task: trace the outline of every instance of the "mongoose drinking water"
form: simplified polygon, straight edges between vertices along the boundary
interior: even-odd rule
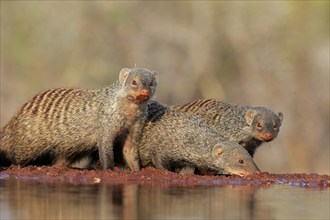
[[[187,104],[171,106],[170,108],[183,112],[188,115],[192,115],[200,117],[206,124],[217,131],[226,138],[231,141],[238,143],[247,149],[251,156],[253,156],[257,147],[261,145],[264,142],[272,141],[277,135],[283,120],[283,114],[280,112],[276,113],[264,107],[243,106],[235,105],[212,99],[206,99],[204,100],[199,100],[188,103]]]
[[[116,138],[123,136],[127,137],[125,145],[132,147],[135,143],[135,137],[138,133],[146,114],[146,103],[154,94],[157,84],[154,72],[143,68],[123,68],[119,74],[119,80],[107,87],[95,90],[79,89],[55,89],[46,91],[35,96],[21,107],[17,114],[0,130],[0,165],[11,163],[23,165],[38,164],[46,164],[60,166],[67,166],[87,155],[98,150],[100,162],[103,169],[114,167],[113,145]]]
[[[173,171],[179,170],[185,166],[196,167],[201,173],[210,172],[217,174],[226,174],[249,175],[259,170],[254,163],[247,151],[238,144],[227,141],[197,118],[188,116],[179,111],[171,110],[153,101],[148,103],[149,112],[155,110],[153,114],[148,114],[148,119],[145,125],[138,143],[140,160],[142,167],[150,165],[160,169],[165,169]]]

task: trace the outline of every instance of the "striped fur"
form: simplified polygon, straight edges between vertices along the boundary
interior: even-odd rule
[[[36,95],[23,105],[7,124],[0,130],[0,159],[5,158],[0,161],[0,165],[8,165],[8,160],[12,163],[21,165],[38,164],[66,166],[70,166],[75,161],[98,150],[100,153],[101,163],[103,168],[113,168],[113,149],[114,139],[123,132],[129,130],[133,135],[139,127],[134,124],[143,123],[146,107],[146,101],[153,96],[156,86],[155,73],[149,70],[138,68],[129,69],[125,67],[119,74],[120,79],[125,79],[122,84],[120,80],[105,88],[94,90],[67,88],[62,88],[54,89],[42,92]],[[141,90],[147,90],[148,97],[141,99]],[[138,85],[131,84],[134,79]],[[131,97],[138,97],[136,101]],[[7,162],[2,164],[3,160]]]
[[[224,138],[196,117],[191,117],[179,111],[172,110],[154,101],[148,102],[148,113],[154,112],[153,117],[148,117],[148,121],[144,127],[139,143],[139,154],[142,167],[151,165],[159,169],[167,169],[173,171],[177,171],[186,166],[195,168],[202,173],[230,174],[245,175],[252,174],[258,170],[251,157],[244,149],[237,144],[229,141]],[[205,106],[209,101],[201,102],[194,102],[200,106]],[[238,162],[241,160],[245,162],[242,163]]]
[[[242,106],[232,104],[213,99],[205,99],[203,100],[198,100],[179,105],[171,106],[171,109],[179,111],[191,116],[195,116],[200,118],[212,128],[216,129],[220,134],[232,141],[240,144],[247,149],[249,153],[253,156],[257,147],[261,145],[264,142],[268,142],[276,138],[283,119],[283,113],[276,113],[271,110],[264,107]],[[247,117],[249,112],[250,112],[253,117],[250,123]],[[261,127],[257,128],[258,123]]]

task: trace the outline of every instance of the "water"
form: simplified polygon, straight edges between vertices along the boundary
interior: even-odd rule
[[[329,219],[329,192],[329,188],[323,190],[302,188],[284,185],[272,185],[267,187],[247,186],[189,186],[150,184],[134,184],[114,185],[98,184],[92,185],[48,184],[39,183],[35,181],[29,181],[10,179],[1,179],[0,184],[0,219],[170,219],[300,219]]]

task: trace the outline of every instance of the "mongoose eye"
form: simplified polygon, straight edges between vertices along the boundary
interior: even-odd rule
[[[237,161],[241,164],[244,164],[244,160],[240,159]]]
[[[257,128],[260,129],[262,129],[262,125],[259,121],[257,124]]]
[[[132,85],[137,85],[137,83],[134,79],[132,82]]]
[[[151,82],[149,86],[151,87],[154,86],[154,82]]]

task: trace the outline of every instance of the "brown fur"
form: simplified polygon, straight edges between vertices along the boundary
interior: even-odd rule
[[[269,142],[276,138],[283,120],[283,114],[280,112],[276,112],[264,107],[241,106],[223,102],[219,100],[209,99],[197,100],[185,104],[172,106],[170,108],[185,113],[186,115],[198,117],[205,123],[224,137],[233,142],[238,143],[245,148],[253,156],[258,146],[259,146],[264,142]]]
[[[148,116],[147,122],[144,127],[138,142],[140,159],[142,167],[149,166],[153,166],[160,169],[167,169],[173,171],[177,171],[186,166],[192,167],[196,167],[200,173],[229,174],[236,174],[242,176],[252,174],[259,170],[246,150],[236,143],[232,143],[224,138],[196,117],[190,117],[179,111],[172,110],[165,107],[154,101],[148,102],[148,110],[152,111],[158,109],[157,113]]]
[[[0,131],[0,157],[6,160],[1,160],[0,165],[7,165],[11,163],[23,165],[36,164],[67,166],[87,155],[98,151],[102,168],[113,168],[114,164],[113,147],[114,140],[124,132],[127,132],[130,137],[131,143],[125,143],[129,148],[135,145],[134,139],[144,119],[146,112],[146,101],[152,97],[155,91],[156,85],[155,73],[149,70],[138,68],[129,69],[125,68],[119,73],[119,81],[105,88],[96,90],[78,89],[66,89],[62,88],[45,91],[35,96],[21,107],[13,117]]]

